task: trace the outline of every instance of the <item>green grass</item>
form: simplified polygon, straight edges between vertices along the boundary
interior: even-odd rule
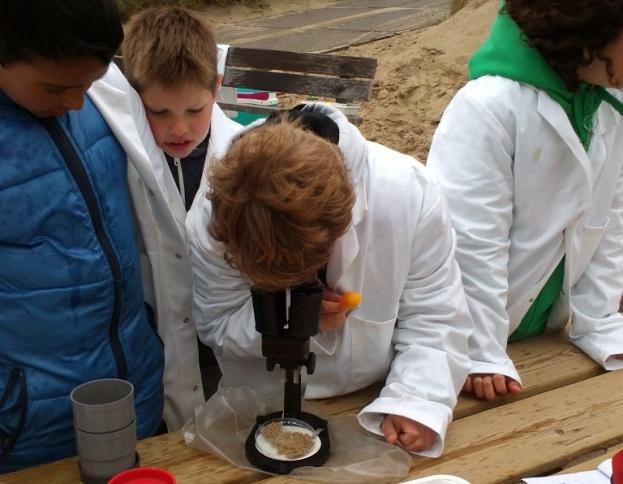
[[[174,5],[197,9],[203,8],[209,5],[223,5],[229,3],[250,3],[249,0],[117,0],[117,4],[123,20],[127,20],[132,14],[145,8],[160,5]]]

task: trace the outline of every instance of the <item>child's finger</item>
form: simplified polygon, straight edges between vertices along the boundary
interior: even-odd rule
[[[464,384],[462,390],[466,392],[471,393],[473,392],[472,377],[468,375]]]
[[[321,312],[322,314],[333,313],[344,312],[340,302],[339,301],[337,302],[329,300],[322,300],[321,305]]]
[[[398,436],[397,430],[394,423],[394,419],[389,416],[387,416],[384,420],[382,424],[381,429],[385,437],[387,442],[391,444],[395,444],[397,442]]]
[[[512,379],[508,378],[507,385],[508,390],[512,393],[514,394],[522,392],[522,388],[520,384],[516,381]]]
[[[398,440],[403,448],[410,450],[410,447],[414,445],[417,440],[420,439],[420,434],[416,431],[412,431],[404,432],[404,431],[399,434]]]
[[[482,389],[484,396],[485,400],[494,400],[496,397],[496,393],[492,376],[488,376],[483,378]]]
[[[339,302],[342,300],[342,296],[336,292],[326,287],[323,287],[323,300],[334,301]]]
[[[328,332],[334,331],[341,327],[345,323],[346,317],[344,312],[338,312],[334,313],[327,313],[321,314],[319,322],[319,329],[323,331]]]
[[[505,376],[500,374],[493,374],[492,381],[495,393],[499,395],[503,395],[507,393],[507,380]]]
[[[473,376],[472,379],[472,383],[473,391],[474,395],[478,398],[482,398],[484,397],[483,386],[483,378],[479,376]]]

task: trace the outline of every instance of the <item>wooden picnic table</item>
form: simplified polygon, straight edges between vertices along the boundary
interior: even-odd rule
[[[599,462],[623,446],[623,371],[606,373],[595,363],[568,342],[564,333],[557,333],[510,345],[509,352],[523,378],[524,390],[522,394],[509,396],[492,403],[461,397],[455,412],[455,420],[449,427],[444,454],[440,459],[414,458],[409,478],[440,474],[454,474],[475,484],[501,482],[517,482],[523,477],[594,469]],[[216,457],[185,446],[180,433],[170,433],[139,441],[138,446],[142,465],[166,468],[174,474],[180,484],[205,482],[242,484],[261,481],[267,484],[291,482],[287,476],[272,477],[256,472],[236,468]],[[0,475],[0,483],[38,483],[55,484],[79,482],[77,458],[73,457],[15,473]],[[325,416],[355,413],[378,394],[380,385],[348,395],[324,400],[319,403]]]

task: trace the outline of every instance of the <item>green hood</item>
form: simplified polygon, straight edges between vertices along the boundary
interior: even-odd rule
[[[524,35],[517,24],[506,11],[502,0],[498,14],[492,26],[489,36],[482,46],[474,53],[468,64],[468,73],[470,81],[486,75],[497,75],[533,86],[544,91],[564,109],[583,146],[587,151],[590,144],[594,115],[603,100],[607,102],[623,115],[623,105],[602,87],[582,83],[576,92],[572,92],[567,89],[562,79],[549,65],[537,49],[529,45]]]

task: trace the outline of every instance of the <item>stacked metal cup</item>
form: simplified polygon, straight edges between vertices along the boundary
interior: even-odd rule
[[[105,483],[114,475],[137,465],[136,444],[136,428],[133,385],[127,381],[116,379],[102,379],[88,382],[78,386],[70,394],[79,460],[81,478],[87,484]]]

